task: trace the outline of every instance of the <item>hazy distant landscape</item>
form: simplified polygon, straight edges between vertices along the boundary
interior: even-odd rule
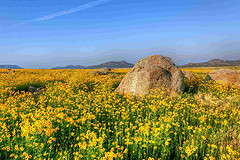
[[[90,69],[107,68],[131,68],[135,65],[130,63],[129,63],[125,61],[111,61],[109,62],[103,63],[98,65],[86,66],[76,65],[75,67],[74,65],[60,66],[52,68],[50,69]],[[240,60],[233,61],[216,59],[213,59],[207,62],[197,63],[189,63],[182,66],[180,67],[219,67],[230,66],[228,67],[235,66],[240,66]],[[0,68],[11,69],[22,69],[22,68],[16,65],[0,65]]]

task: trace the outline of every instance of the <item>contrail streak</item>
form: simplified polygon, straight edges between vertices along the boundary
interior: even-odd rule
[[[98,1],[94,1],[80,6],[76,8],[74,8],[67,10],[63,11],[53,14],[41,17],[40,17],[27,21],[13,25],[14,26],[18,26],[26,24],[32,22],[37,22],[44,21],[56,18],[57,17],[63,16],[66,15],[73,13],[78,12],[82,10],[83,10],[97,6],[108,2],[112,0],[96,0]]]

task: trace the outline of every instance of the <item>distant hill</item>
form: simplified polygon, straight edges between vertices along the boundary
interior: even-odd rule
[[[181,67],[211,67],[226,66],[239,66],[240,64],[240,60],[232,61],[228,60],[212,59],[211,60],[207,62],[197,63],[189,63]]]
[[[24,69],[22,68],[17,65],[0,65],[0,68],[7,69]]]
[[[129,63],[125,61],[110,61],[110,62],[99,64],[101,65],[94,65],[85,67],[86,69],[90,69],[105,68],[131,68],[135,65],[130,63]]]
[[[106,68],[131,68],[135,65],[130,63],[129,63],[125,61],[112,61],[104,63],[98,65],[84,66],[78,65],[76,66],[70,65],[62,67],[57,67],[51,69],[91,69]]]
[[[72,65],[68,65],[68,66],[61,67],[59,66],[51,69],[83,69],[86,67],[79,65],[74,66]]]

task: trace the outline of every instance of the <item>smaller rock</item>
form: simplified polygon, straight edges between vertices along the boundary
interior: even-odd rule
[[[95,75],[108,75],[110,73],[108,72],[104,71],[106,72],[96,71],[92,71],[91,73]]]
[[[9,69],[11,70],[7,69],[11,72],[0,72],[0,74],[10,74],[15,72],[16,71]]]
[[[36,92],[40,92],[40,89],[37,88],[33,86],[31,86],[28,88],[28,92],[31,92],[33,94]]]
[[[193,80],[196,79],[196,78],[194,74],[188,71],[182,71],[182,73],[183,73],[185,78],[189,80]]]
[[[9,74],[9,72],[0,72],[0,74]]]
[[[210,72],[208,76],[213,80],[217,82],[218,83],[223,83],[223,82],[228,84],[230,83],[240,87],[240,71],[228,69],[217,69],[219,70],[214,70]]]
[[[99,71],[105,72],[109,72],[113,70],[110,68],[100,68]]]

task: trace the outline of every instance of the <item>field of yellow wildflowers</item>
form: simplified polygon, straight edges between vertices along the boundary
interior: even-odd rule
[[[158,160],[199,159],[207,160],[240,159],[240,88],[228,85],[220,85],[213,82],[204,82],[203,77],[212,69],[184,69],[192,71],[198,78],[193,81],[186,81],[186,91],[178,97],[170,98],[163,95],[161,91],[143,98],[120,95],[113,92],[129,69],[118,69],[109,75],[96,75],[90,74],[91,70],[18,70],[11,74],[0,74],[0,159],[74,159],[132,159]],[[41,93],[37,96],[27,92],[29,86],[34,86],[41,89]]]

